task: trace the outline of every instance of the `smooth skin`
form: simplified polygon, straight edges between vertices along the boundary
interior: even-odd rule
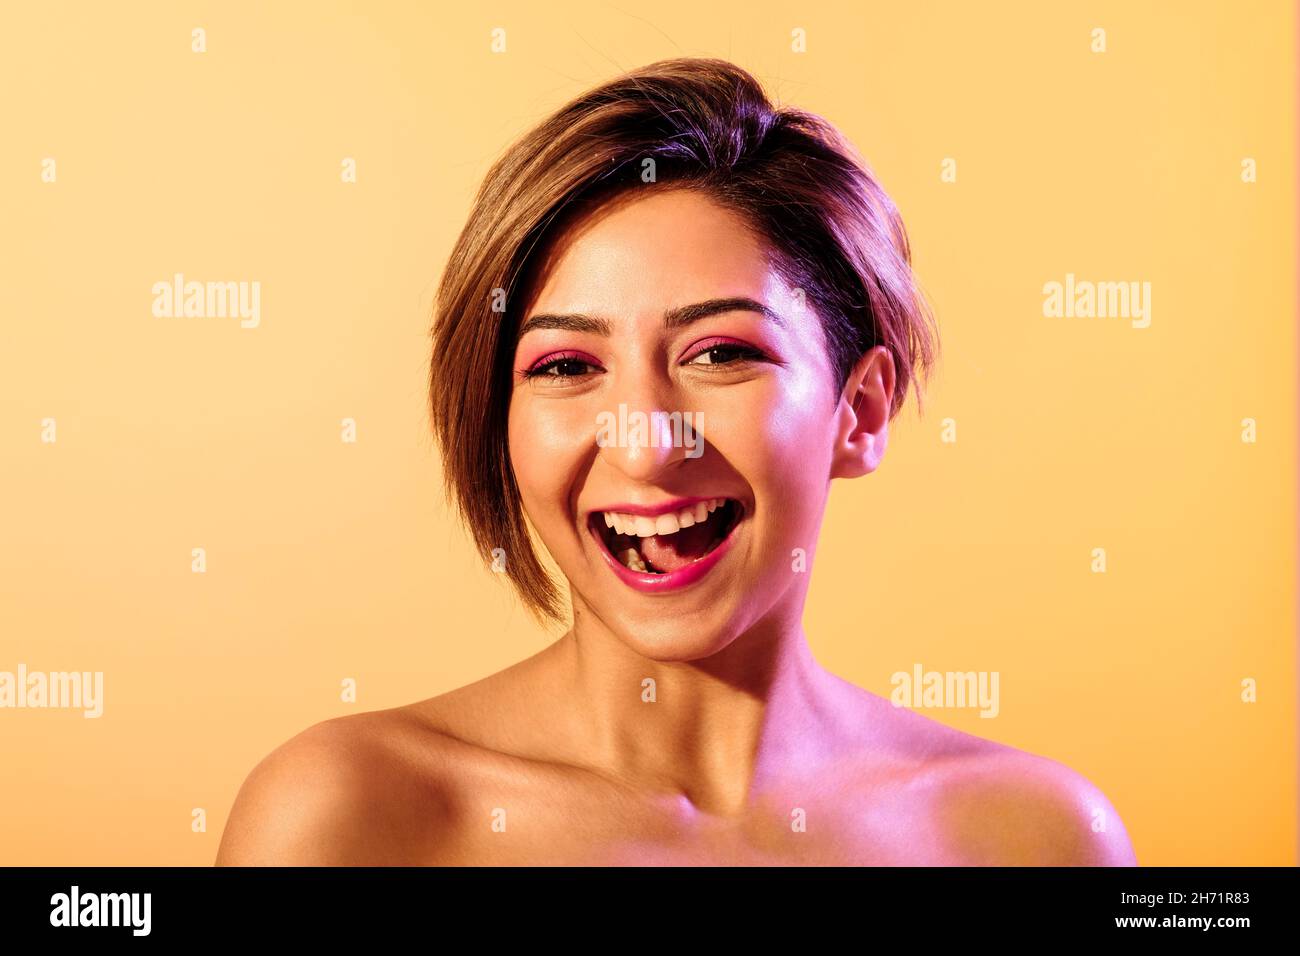
[[[412,705],[322,721],[281,746],[254,768],[236,799],[218,855],[218,865],[616,865],[623,864],[1136,865],[1124,824],[1104,795],[1084,777],[1054,761],[960,732],[862,689],[824,670],[812,656],[800,622],[811,574],[792,571],[791,552],[802,547],[811,565],[831,480],[869,475],[884,456],[896,369],[883,346],[862,355],[842,389],[837,387],[819,322],[773,267],[766,247],[741,218],[694,189],[655,188],[625,195],[570,224],[548,249],[523,315],[576,315],[603,320],[584,329],[544,327],[525,331],[518,341],[509,417],[510,452],[526,513],[569,582],[575,625],[544,651],[473,684]],[[642,595],[614,577],[587,531],[588,511],[696,495],[737,498],[746,509],[730,551],[703,579],[674,594]],[[598,414],[630,408],[702,413],[705,454],[691,459],[681,447],[620,447],[596,442]],[[753,299],[771,314],[735,308],[672,325],[664,318],[684,306],[730,298]],[[531,378],[521,373],[560,355],[566,360]]]

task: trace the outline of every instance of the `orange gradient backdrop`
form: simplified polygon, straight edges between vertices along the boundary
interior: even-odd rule
[[[0,709],[0,864],[210,864],[238,784],[262,755],[315,721],[444,693],[538,651],[550,640],[480,561],[444,505],[425,407],[429,315],[435,282],[486,168],[517,135],[584,88],[628,68],[674,55],[723,55],[752,70],[780,101],[824,114],[858,146],[900,207],[943,335],[943,355],[922,415],[909,403],[880,472],[833,489],[805,622],[815,655],[836,673],[885,696],[900,669],[998,671],[1001,712],[929,711],[939,721],[1065,762],[1103,788],[1125,820],[1141,864],[1294,864],[1296,857],[1296,14],[1290,3],[747,3],[495,3],[478,12],[436,2],[13,4],[0,35],[0,211],[4,215],[0,357],[0,669],[103,671],[105,712]],[[1071,274],[1086,280],[1151,282],[1152,323],[1045,317],[1042,286]],[[154,317],[152,285],[180,272],[190,279],[260,282],[261,321]],[[206,549],[207,572],[191,572],[192,548]],[[341,419],[356,419],[357,442],[341,441]],[[1093,573],[1092,549],[1106,549],[1107,572]],[[1241,701],[1242,680],[1256,681],[1258,701]],[[1244,158],[1256,160],[1257,182],[1242,182]],[[1257,442],[1241,441],[1245,418],[1257,422]],[[55,419],[57,442],[41,441],[44,419]],[[505,52],[492,52],[492,29],[505,29]]]

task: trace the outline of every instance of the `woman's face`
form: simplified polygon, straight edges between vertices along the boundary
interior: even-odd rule
[[[515,355],[509,418],[509,450],[524,509],[570,584],[577,615],[592,614],[623,641],[652,660],[693,660],[716,653],[754,625],[775,615],[798,622],[830,478],[867,470],[843,459],[853,455],[853,407],[840,398],[820,321],[773,269],[761,243],[742,218],[695,190],[660,188],[622,196],[572,223],[551,245],[526,300]],[[876,423],[876,454],[883,449],[883,423]]]

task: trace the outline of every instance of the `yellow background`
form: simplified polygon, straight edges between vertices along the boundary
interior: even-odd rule
[[[9,4],[0,41],[3,320],[0,341],[0,670],[103,670],[106,713],[0,710],[0,864],[210,864],[238,784],[259,758],[313,721],[401,704],[455,688],[541,649],[549,639],[478,560],[443,504],[424,402],[431,293],[483,173],[513,138],[585,87],[625,69],[677,54],[726,56],[751,69],[781,101],[823,113],[860,148],[902,210],[943,335],[943,358],[921,419],[909,403],[879,473],[833,490],[806,619],[814,652],[830,669],[884,696],[898,669],[999,671],[1002,712],[922,711],[960,728],[1063,761],[1101,786],[1124,818],[1142,864],[1294,864],[1296,857],[1295,582],[1296,484],[1296,16],[1286,2],[1122,4],[500,3],[469,11],[440,3]],[[153,318],[151,285],[178,272],[192,279],[261,282],[261,327],[241,330],[236,320]],[[1081,279],[1152,282],[1152,324],[1043,317],[1042,286],[1071,272]],[[342,158],[356,157],[358,183],[341,183]],[[340,441],[342,418],[358,420],[358,443]],[[1242,678],[1258,681],[1258,703],[1240,702]],[[1090,572],[1092,548],[1106,548],[1108,573]],[[1258,183],[1241,182],[1242,158],[1257,159]],[[190,572],[193,547],[207,549],[207,573]],[[491,28],[506,28],[506,53],[490,52]],[[358,681],[358,703],[340,701],[342,679]],[[944,157],[957,160],[957,183],[939,181]],[[1258,420],[1258,443],[1240,441],[1245,417]],[[39,441],[45,417],[57,419],[57,443]],[[1106,29],[1107,52],[1090,52],[1092,28]],[[192,28],[206,29],[207,53],[191,52]],[[40,182],[43,158],[57,160],[57,182]],[[807,30],[807,53],[791,52],[793,28]],[[943,419],[956,420],[958,442],[940,442]],[[207,832],[191,832],[192,809],[206,810]]]

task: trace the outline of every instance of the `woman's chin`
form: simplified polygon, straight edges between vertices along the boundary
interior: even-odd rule
[[[703,622],[692,622],[684,627],[682,620],[629,620],[624,616],[615,628],[616,636],[626,645],[643,657],[660,663],[686,662],[699,660],[713,656],[726,648],[740,635],[720,621],[715,627]]]

